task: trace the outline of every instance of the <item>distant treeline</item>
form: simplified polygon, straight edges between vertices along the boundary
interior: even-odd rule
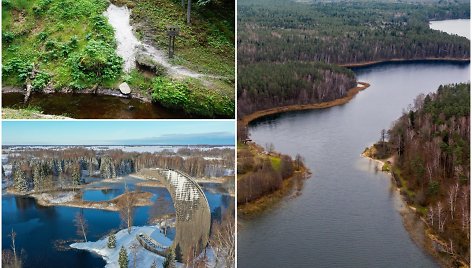
[[[157,167],[177,169],[196,177],[211,176],[225,176],[227,169],[234,169],[234,150],[228,149],[211,149],[207,151],[196,150],[197,156],[192,156],[190,151],[184,150],[188,156],[170,155],[163,153],[145,153],[125,152],[118,150],[97,151],[81,148],[73,148],[62,150],[37,150],[16,152],[8,157],[8,164],[13,165],[10,176],[15,189],[20,192],[26,192],[32,190],[38,191],[61,187],[73,187],[84,183],[84,174],[92,177],[113,178],[129,174],[145,168],[153,168]],[[2,172],[5,177],[5,165],[2,165]],[[205,152],[211,157],[205,159]],[[219,153],[219,157],[215,157]]]
[[[466,59],[470,57],[470,48],[469,39],[440,32],[429,28],[429,20],[465,18],[470,18],[469,2],[423,2],[417,1],[409,3],[384,1],[350,1],[302,3],[282,0],[269,1],[265,0],[248,1],[244,0],[238,2],[238,112],[240,116],[259,110],[290,104],[299,104],[314,103],[340,97],[354,82],[355,78],[347,71],[332,65],[364,63],[394,59],[423,59],[427,58]]]

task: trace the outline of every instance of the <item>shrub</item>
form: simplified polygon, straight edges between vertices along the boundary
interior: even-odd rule
[[[50,79],[51,78],[49,74],[40,72],[41,73],[36,74],[36,75],[34,79],[31,84],[33,89],[33,90],[38,91],[44,89],[47,85],[49,83]]]
[[[6,32],[2,32],[2,39],[5,44],[9,44],[9,43],[13,42],[14,38],[15,38],[15,34],[13,32],[5,31]]]
[[[3,75],[16,75],[17,80],[23,82],[31,71],[33,66],[31,62],[30,61],[19,58],[13,58],[5,63],[3,66]]]
[[[89,86],[95,84],[99,84],[105,81],[115,80],[121,73],[123,61],[120,57],[116,55],[115,50],[108,44],[102,41],[90,40],[84,49],[70,58],[69,62],[72,68],[73,84],[82,84],[79,82],[82,82]]]
[[[152,99],[165,107],[175,109],[184,109],[187,105],[189,101],[190,90],[186,84],[175,82],[169,79],[161,77],[157,77],[153,82],[154,86],[153,87]]]

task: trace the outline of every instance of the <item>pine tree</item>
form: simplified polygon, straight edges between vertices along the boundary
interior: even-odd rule
[[[29,188],[28,183],[25,172],[19,168],[18,168],[16,169],[15,170],[14,177],[14,181],[15,189],[20,192],[27,192]]]
[[[108,245],[107,243],[108,248],[115,248],[116,246],[116,237],[114,233],[111,233],[109,237],[108,238]]]
[[[122,268],[128,268],[128,254],[125,248],[122,246],[119,253],[119,267]]]
[[[150,268],[158,268],[156,259],[154,259],[153,263],[152,263]]]
[[[175,249],[175,259],[177,262],[181,262],[182,264],[183,258],[182,251],[180,245],[181,244],[177,244],[176,248]]]
[[[175,254],[173,248],[170,248],[167,253],[166,258],[163,264],[163,268],[176,268]]]

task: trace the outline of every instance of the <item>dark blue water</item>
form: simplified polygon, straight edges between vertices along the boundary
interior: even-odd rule
[[[381,129],[388,129],[393,121],[397,119],[418,94],[436,91],[439,85],[469,81],[470,64],[418,62],[382,64],[370,67],[355,69],[359,81],[369,82],[371,87],[359,93],[347,104],[325,109],[285,113],[260,119],[250,125],[250,137],[258,144],[273,143],[277,151],[294,156],[299,152],[305,159],[305,163],[313,173],[312,177],[305,181],[301,196],[283,201],[277,206],[256,218],[239,221],[238,234],[238,266],[243,267],[438,267],[434,260],[413,241],[405,228],[401,212],[406,209],[397,191],[392,187],[389,175],[375,171],[375,163],[360,156],[364,148],[379,140]],[[421,243],[421,222],[415,221],[420,231],[416,234]]]
[[[118,212],[90,209],[84,209],[58,206],[50,207],[40,206],[33,198],[4,195],[2,199],[2,245],[3,249],[10,248],[11,242],[8,234],[13,228],[17,234],[16,241],[17,250],[24,249],[25,255],[25,267],[103,267],[106,263],[98,256],[90,252],[69,249],[68,245],[81,238],[76,232],[73,220],[76,213],[82,211],[88,223],[89,229],[87,236],[89,241],[95,241],[106,235],[112,230],[118,230],[122,227]],[[212,211],[212,216],[216,219],[221,216],[221,212],[225,210],[235,199],[225,194],[205,191]],[[122,184],[112,184],[112,190],[85,190],[83,195],[86,200],[98,201],[111,199],[123,192]],[[170,203],[169,213],[174,211],[169,192],[163,187],[139,187],[144,191],[153,193],[152,201],[156,201],[161,197]],[[135,208],[134,226],[147,225],[150,217],[150,206]],[[171,229],[168,235],[172,240],[175,235],[175,229]],[[60,244],[64,245],[62,250],[56,246]],[[134,185],[130,184],[130,189],[135,189]],[[61,243],[64,239],[66,242]]]
[[[83,191],[82,198],[82,200],[87,201],[105,201],[110,200],[120,195],[124,192],[122,189],[104,189],[102,190],[87,190]]]

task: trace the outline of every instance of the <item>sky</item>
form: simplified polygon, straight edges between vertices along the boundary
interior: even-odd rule
[[[163,121],[120,120],[100,121],[81,120],[65,121],[42,121],[2,121],[2,140],[4,145],[234,145],[235,123],[231,120],[200,120],[184,121],[180,120],[172,121],[167,120]]]

